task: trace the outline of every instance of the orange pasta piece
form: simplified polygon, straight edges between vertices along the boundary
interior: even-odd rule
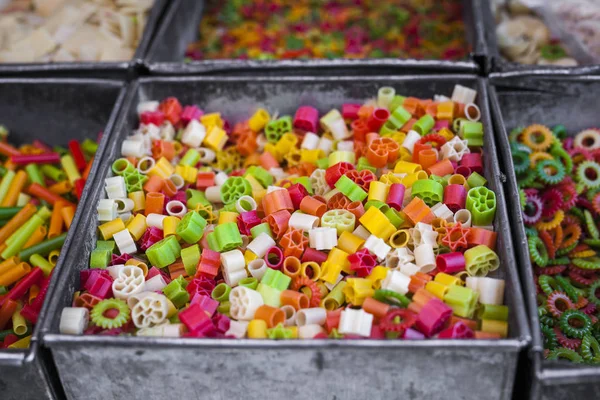
[[[25,186],[28,178],[27,173],[23,170],[19,170],[16,174],[0,206],[5,207],[12,207],[16,205],[18,200],[19,195],[22,190]]]
[[[58,200],[54,205],[53,211],[51,216],[50,223],[48,231],[48,238],[51,239],[61,234],[63,230],[63,219],[61,211],[64,206],[64,202],[62,200]]]
[[[30,203],[28,203],[3,227],[0,230],[0,243],[4,243],[8,237],[9,237],[32,216],[36,213],[36,207]]]
[[[67,180],[65,180],[57,183],[49,187],[48,190],[53,193],[58,195],[62,195],[70,193],[73,189],[73,185]]]
[[[61,210],[61,215],[65,224],[66,228],[69,229],[72,223],[74,216],[76,208],[71,206],[67,206],[69,207],[63,207]]]
[[[152,175],[144,185],[143,188],[146,192],[159,192],[162,190],[164,181],[163,179],[155,175]]]
[[[18,304],[17,302],[11,299],[7,299],[4,303],[0,309],[0,330],[4,329],[9,320],[11,320],[12,316],[16,309]]]
[[[146,204],[145,215],[147,216],[152,213],[163,214],[163,211],[165,198],[164,194],[156,192],[149,192],[146,196]]]
[[[46,238],[47,233],[47,229],[46,227],[42,225],[31,235],[25,244],[24,243],[23,249],[25,249],[41,242]]]
[[[88,177],[91,171],[95,157],[92,157],[87,164],[82,174],[82,178],[86,180],[87,180]]]

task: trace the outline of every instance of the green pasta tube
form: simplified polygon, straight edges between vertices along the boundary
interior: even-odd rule
[[[35,254],[39,254],[43,256],[47,256],[51,251],[56,250],[61,248],[67,236],[66,232],[56,237],[35,245],[23,250],[19,253],[19,258],[23,261],[28,262],[31,256]]]
[[[29,263],[34,267],[39,267],[43,272],[45,276],[49,276],[54,267],[47,259],[38,254],[34,254],[29,258]]]
[[[8,190],[10,187],[15,176],[16,175],[14,171],[10,170],[4,175],[4,176],[1,182],[0,183],[0,204],[4,199],[4,198],[8,192]]]
[[[50,179],[51,179],[57,182],[61,181],[66,180],[66,176],[64,172],[60,169],[51,165],[43,165],[40,169],[43,174]]]
[[[328,310],[334,310],[338,308],[345,303],[345,296],[343,290],[347,283],[346,281],[340,281],[323,300],[322,306]]]
[[[45,207],[44,207],[31,217],[29,221],[25,224],[23,229],[14,234],[6,241],[7,245],[6,249],[1,253],[2,259],[7,259],[17,254],[30,237],[51,215],[50,211]],[[8,243],[11,238],[12,240]]]
[[[25,168],[25,170],[28,176],[29,180],[33,183],[38,183],[41,187],[46,187],[46,185],[42,174],[37,164],[28,164]]]

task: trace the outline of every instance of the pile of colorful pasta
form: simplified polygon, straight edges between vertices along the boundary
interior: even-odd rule
[[[508,308],[503,303],[505,281],[487,276],[500,267],[493,224],[496,211],[496,194],[486,186],[483,158],[484,132],[474,90],[457,85],[451,98],[440,96],[427,100],[397,95],[393,87],[381,87],[376,98],[362,104],[346,103],[323,114],[313,106],[301,105],[292,116],[258,108],[252,116],[235,116],[239,122],[232,125],[219,112],[205,112],[196,105],[183,105],[175,98],[144,102],[138,105],[140,127],[121,144],[121,157],[112,163],[112,175],[105,180],[106,197],[98,203],[98,240],[90,258],[90,269],[81,272],[81,290],[74,295],[73,306],[63,309],[60,325],[61,333],[80,334],[271,339],[349,338],[400,339],[449,338],[502,338],[508,334]]]
[[[598,277],[600,262],[597,252],[600,247],[600,131],[596,129],[586,129],[569,138],[565,126],[559,125],[551,130],[543,125],[532,125],[524,129],[520,128],[511,131],[512,156],[521,194],[523,215],[538,293],[538,311],[547,359],[567,359],[575,362],[600,363],[600,325],[598,321],[600,302],[600,281]]]
[[[77,203],[82,194],[86,180],[91,168],[97,145],[94,141],[87,139],[81,143],[75,140],[69,142],[68,149],[57,146],[52,148],[38,140],[17,148],[7,142],[8,130],[0,125],[0,178],[0,343],[2,348],[28,348],[33,328],[37,322],[47,292],[51,277],[75,214]]]
[[[200,40],[189,45],[186,57],[197,60],[206,59],[236,59],[365,58],[399,57],[403,58],[457,60],[464,59],[469,51],[462,15],[462,2],[458,0],[435,1],[397,0],[383,2],[370,0],[357,1],[351,0],[320,1],[310,0],[298,0],[294,2],[254,0],[228,0],[209,3],[200,27]]]

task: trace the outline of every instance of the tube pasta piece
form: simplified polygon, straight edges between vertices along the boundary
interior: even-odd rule
[[[225,280],[227,284],[233,287],[239,284],[240,280],[247,277],[247,273],[245,269],[245,260],[243,255],[241,251],[236,249],[221,254],[221,262],[223,269],[223,275]]]
[[[68,334],[81,335],[85,330],[88,326],[89,322],[89,310],[84,307],[65,307],[62,311],[60,321],[59,328],[60,334]]]
[[[144,328],[140,329],[136,334],[137,336],[160,337],[181,337],[185,331],[185,324],[170,324],[166,323],[154,327]]]
[[[347,334],[354,334],[366,337],[370,336],[373,322],[373,315],[368,313],[361,309],[357,310],[346,308],[341,314],[338,330],[340,333]]]
[[[230,323],[229,328],[225,333],[226,336],[233,336],[239,339],[245,338],[247,333],[249,321],[239,321],[231,320]]]
[[[371,253],[376,255],[379,260],[385,259],[387,255],[391,250],[391,246],[386,244],[383,239],[379,238],[374,235],[370,235],[365,242],[363,246],[371,252]]]
[[[502,305],[504,301],[504,295],[505,281],[501,279],[497,279],[486,277],[477,277],[469,276],[466,280],[466,286],[479,293],[479,302],[483,304]]]
[[[317,228],[309,229],[309,243],[310,247],[319,250],[330,250],[337,246],[338,242],[338,238],[336,230],[334,227],[321,227]]]

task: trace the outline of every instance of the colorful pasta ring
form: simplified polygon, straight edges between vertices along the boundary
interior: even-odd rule
[[[600,131],[596,129],[587,129],[578,133],[574,138],[573,142],[574,146],[583,148],[587,150],[594,150],[600,148]]]
[[[542,332],[543,336],[543,340],[544,348],[551,350],[553,350],[558,346],[558,342],[555,334],[553,329],[550,327],[542,324],[540,328]]]
[[[570,361],[574,363],[579,363],[583,362],[583,358],[579,354],[573,350],[566,348],[557,348],[552,350],[548,353],[547,360],[554,360],[565,359]]]
[[[554,291],[548,295],[546,302],[547,309],[554,317],[559,318],[565,310],[574,309],[576,308],[570,299],[565,293],[558,291]]]
[[[581,258],[576,258],[570,261],[576,266],[576,267],[587,270],[600,270],[600,259],[596,257],[592,258],[585,259]]]
[[[564,212],[563,210],[559,210],[550,220],[547,220],[543,218],[538,222],[535,225],[536,229],[541,230],[550,230],[554,228],[560,224],[564,218]]]
[[[512,158],[514,166],[515,172],[518,174],[522,174],[526,172],[530,167],[530,163],[529,154],[525,152],[519,151],[514,151],[512,154]]]
[[[562,331],[569,336],[581,339],[586,335],[591,333],[592,325],[590,317],[578,310],[567,310],[560,315],[559,323]],[[577,324],[575,327],[573,324],[574,320]]]
[[[531,153],[530,153],[529,157],[530,161],[530,166],[531,168],[535,168],[538,162],[542,161],[543,160],[554,160],[554,157],[550,154],[546,152],[542,151],[535,151]]]
[[[573,168],[573,161],[570,156],[568,152],[561,147],[557,147],[559,148],[553,148],[550,150],[550,154],[556,158],[559,158],[565,167],[567,173],[571,172]]]
[[[118,299],[113,298],[109,299],[105,299],[94,306],[90,314],[90,318],[94,324],[104,329],[112,329],[121,327],[126,324],[130,317],[130,310],[125,301]],[[105,315],[112,311],[118,312],[112,317]]]
[[[404,330],[413,326],[417,319],[417,315],[413,312],[407,309],[393,309],[389,311],[382,319],[380,326],[384,331],[397,332],[403,332]]]
[[[563,207],[563,198],[561,193],[556,189],[550,189],[544,193],[541,197],[544,207],[543,206],[542,217],[548,217],[553,215]]]
[[[534,124],[524,129],[521,135],[523,143],[532,149],[538,151],[543,151],[549,148],[553,141],[553,135],[551,130],[545,126],[538,124]]]
[[[588,300],[595,305],[599,307],[600,307],[600,280],[595,281],[589,285],[588,290]]]
[[[555,159],[549,160],[543,160],[538,162],[535,167],[536,168],[537,178],[544,183],[550,185],[560,183],[565,176],[565,169],[564,165]]]
[[[545,246],[543,241],[538,237],[528,237],[528,246],[531,258],[533,262],[535,262],[538,266],[543,267],[547,265],[548,259],[548,252]]]
[[[310,307],[318,307],[322,298],[322,294],[317,285],[314,281],[307,277],[297,277],[292,280],[290,288],[291,290],[298,291],[303,287],[307,287],[311,292],[310,299]]]
[[[582,162],[587,160],[591,160],[592,158],[590,152],[582,147],[576,147],[569,150],[567,150],[574,164],[577,165]]]
[[[560,288],[553,277],[546,275],[542,275],[538,277],[538,284],[539,284],[542,291],[548,296],[555,291],[560,291]]]
[[[582,340],[581,349],[581,354],[584,360],[588,362],[595,363],[600,363],[600,343],[591,335],[585,335]]]
[[[559,285],[563,292],[565,292],[571,300],[573,302],[574,302],[578,301],[579,295],[575,288],[572,286],[566,278],[560,275],[559,275],[555,277],[555,279],[558,285]]]
[[[592,189],[600,187],[600,165],[594,161],[588,161],[584,161],[578,165],[576,172],[577,174],[577,178],[579,182],[585,184],[586,187]]]
[[[527,195],[526,199],[526,203],[522,213],[525,224],[532,225],[536,224],[542,217],[543,207],[543,203],[539,196],[535,195]]]

